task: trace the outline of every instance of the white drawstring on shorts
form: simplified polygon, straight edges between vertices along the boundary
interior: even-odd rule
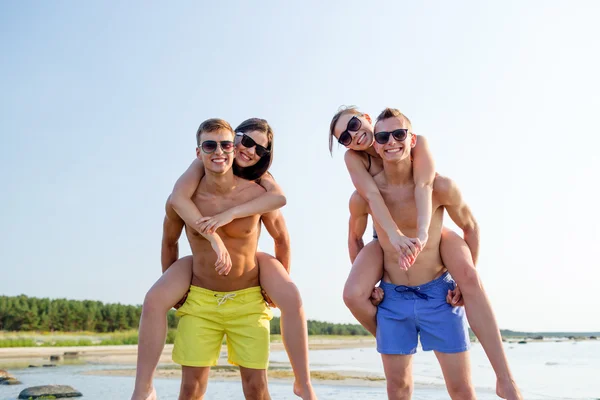
[[[216,294],[215,295],[218,299],[218,306],[222,305],[223,304],[228,300],[233,299],[236,295],[236,293],[229,293],[224,295]]]

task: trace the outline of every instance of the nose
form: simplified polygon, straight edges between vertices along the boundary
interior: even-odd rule
[[[217,147],[215,151],[215,154],[224,154],[222,147],[220,143],[219,144],[218,142]]]

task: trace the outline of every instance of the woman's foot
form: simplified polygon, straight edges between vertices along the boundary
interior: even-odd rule
[[[157,396],[154,387],[151,387],[151,388],[143,393],[139,394],[134,391],[131,400],[157,400]]]
[[[318,399],[311,384],[310,383],[303,385],[298,384],[300,383],[294,382],[293,390],[295,395],[299,397],[304,400],[316,400]]]
[[[511,379],[505,381],[497,380],[497,388],[496,392],[499,397],[503,399],[512,400],[524,400],[515,382]]]

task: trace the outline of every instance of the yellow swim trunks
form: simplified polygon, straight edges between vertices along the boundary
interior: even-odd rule
[[[267,369],[269,360],[270,338],[270,322],[272,314],[261,293],[261,287],[254,287],[231,292],[216,292],[195,286],[191,286],[186,302],[176,313],[180,320],[178,325],[172,357],[173,361],[183,366],[200,367],[213,366],[217,364],[224,335],[227,335],[228,363],[254,369]]]

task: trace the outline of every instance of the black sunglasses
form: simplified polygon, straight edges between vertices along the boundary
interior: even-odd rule
[[[352,137],[349,131],[356,132],[361,128],[362,124],[361,120],[357,116],[353,116],[349,121],[346,128],[340,135],[338,139],[338,143],[344,146],[349,146],[352,141]]]
[[[389,140],[391,134],[395,140],[400,142],[405,140],[408,135],[408,129],[398,129],[391,132],[381,132],[375,133],[374,138],[377,143],[382,144],[386,144]]]
[[[219,145],[224,153],[230,153],[234,151],[234,145],[233,141],[221,141],[219,142],[211,140],[203,141],[200,146],[199,146],[204,153],[211,154],[216,151]]]
[[[262,157],[270,153],[270,150],[269,150],[263,146],[258,144],[249,136],[244,133],[239,132],[241,133],[236,133],[236,136],[241,136],[241,143],[244,147],[249,148],[256,147],[255,151],[256,151],[257,156]]]

